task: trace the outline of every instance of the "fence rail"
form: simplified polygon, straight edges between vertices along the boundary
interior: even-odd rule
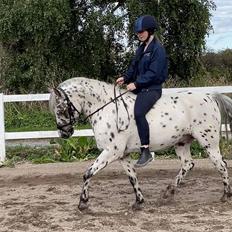
[[[5,161],[6,151],[5,147],[6,145],[6,140],[12,140],[35,139],[42,139],[55,138],[59,137],[57,131],[42,131],[20,132],[5,132],[4,106],[5,103],[14,102],[22,102],[45,101],[49,101],[49,94],[39,94],[17,95],[5,95],[0,92],[0,163]],[[163,89],[163,93],[171,93],[187,91],[213,93],[211,92],[228,93],[232,93],[232,86],[217,86],[215,87],[204,87],[182,88],[173,88]],[[75,130],[73,136],[94,136],[92,129],[84,129],[82,130]]]

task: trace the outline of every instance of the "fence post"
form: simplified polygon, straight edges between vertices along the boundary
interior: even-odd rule
[[[5,160],[5,155],[6,157],[5,148],[5,128],[4,111],[4,106],[3,95],[4,94],[0,93],[0,166]]]

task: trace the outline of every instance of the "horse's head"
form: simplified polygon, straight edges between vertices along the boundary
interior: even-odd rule
[[[50,110],[55,114],[57,127],[58,128],[60,137],[64,138],[68,138],[73,134],[74,130],[73,126],[74,124],[77,120],[80,114],[80,113],[73,104],[70,100],[68,96],[63,89],[59,88],[56,89],[56,88],[51,91],[51,93],[49,102]]]

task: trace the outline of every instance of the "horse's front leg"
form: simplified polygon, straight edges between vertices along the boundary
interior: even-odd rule
[[[117,153],[112,149],[105,149],[99,156],[95,161],[87,170],[83,177],[84,183],[80,197],[80,200],[78,208],[81,210],[87,209],[88,207],[87,203],[89,199],[89,193],[88,188],[91,177],[104,168],[110,163],[118,159],[119,157],[119,153]]]
[[[138,181],[135,169],[134,170],[134,165],[131,159],[129,157],[125,159],[121,159],[121,163],[126,173],[129,177],[129,180],[132,185],[133,188],[135,193],[136,199],[135,203],[132,206],[132,207],[134,210],[138,210],[141,209],[144,202],[144,198],[138,183]]]

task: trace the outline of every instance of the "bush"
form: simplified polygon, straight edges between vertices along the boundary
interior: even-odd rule
[[[5,66],[0,68],[2,83],[9,91],[13,91],[16,93],[22,93],[30,91],[38,92],[39,91],[46,91],[47,85],[51,86],[54,81],[59,81],[69,76],[71,69],[64,65],[63,60],[67,53],[66,51],[68,47],[66,44],[70,38],[67,36],[68,34],[71,22],[69,13],[70,11],[69,2],[64,0],[49,0],[51,1],[41,0],[24,1],[22,0],[16,1],[12,0],[6,1],[0,0],[0,7],[1,8],[0,15],[1,20],[0,27],[0,40],[5,50],[4,63]]]
[[[65,162],[69,161],[82,160],[86,160],[94,158],[96,158],[96,156],[100,154],[100,152],[97,148],[94,137],[79,137],[77,138],[71,138],[67,140],[62,139],[58,139],[57,138],[56,143],[60,145],[57,148],[55,152],[56,154],[56,160]]]
[[[41,92],[47,91],[47,87],[55,86],[59,83],[71,77],[84,75],[105,78],[115,75],[115,68],[118,55],[117,51],[121,49],[120,43],[116,42],[114,36],[114,31],[123,24],[117,21],[118,16],[108,12],[109,15],[102,14],[102,10],[94,6],[94,2],[85,1],[63,0],[31,0],[27,1],[21,0],[16,1],[12,0],[7,1],[0,0],[0,46],[5,52],[0,54],[0,72],[2,89],[16,93]]]
[[[211,79],[215,86],[215,81],[224,83],[224,85],[231,85],[232,81],[232,50],[230,49],[225,49],[227,50],[220,51],[216,53],[214,52],[208,52],[203,56],[202,57],[202,61],[204,66],[207,73],[207,79]]]
[[[5,106],[5,127],[6,131],[27,131],[48,130],[52,130],[56,129],[55,119],[48,109],[48,107],[47,103],[6,103]]]
[[[59,139],[55,139],[50,146],[36,147],[27,146],[23,146],[7,147],[7,159],[5,165],[9,166],[13,166],[17,163],[29,161],[33,163],[42,163],[65,162],[70,162],[82,160],[87,160],[95,158],[100,154],[100,151],[97,149],[95,141],[93,137],[81,137],[77,138],[71,138],[67,140]]]

